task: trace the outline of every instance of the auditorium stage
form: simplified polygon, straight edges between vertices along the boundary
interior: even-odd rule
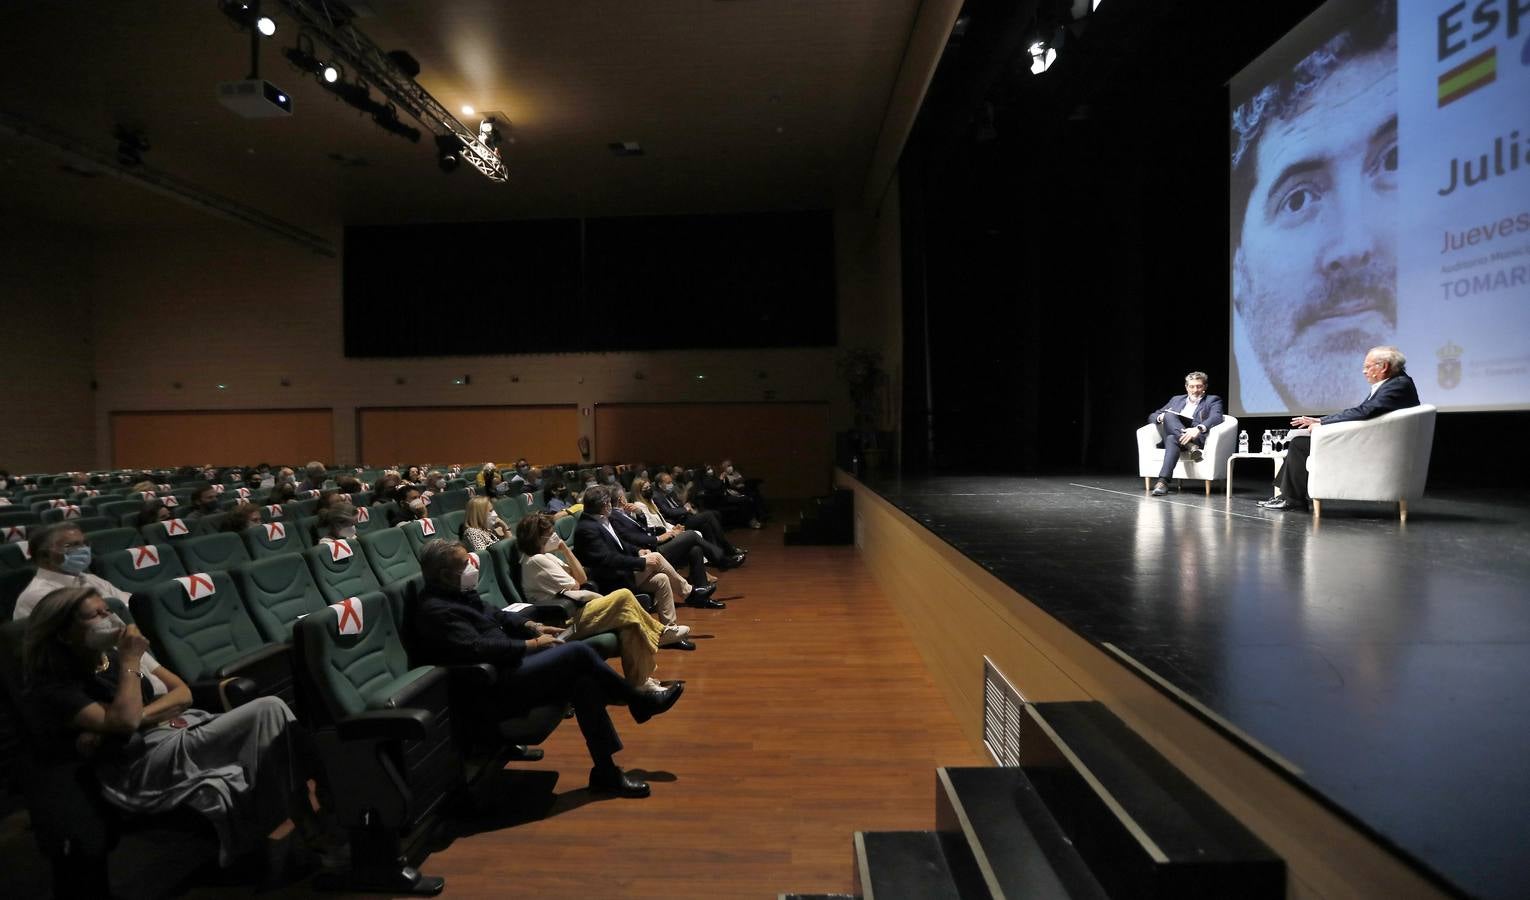
[[[1406,527],[1382,504],[1328,503],[1318,526],[1309,514],[1265,512],[1254,501],[1269,494],[1250,480],[1228,501],[1218,485],[1209,498],[1196,486],[1161,499],[1146,495],[1141,478],[924,477],[875,481],[863,487],[842,474],[841,482],[857,487],[857,539],[872,566],[884,565],[912,585],[924,576],[906,565],[925,529],[953,574],[970,561],[1020,596],[984,589],[976,571],[946,598],[924,588],[904,608],[914,632],[941,628],[942,604],[977,634],[950,631],[937,637],[991,653],[1014,630],[1011,669],[1046,660],[1035,672],[1008,673],[1025,692],[1027,677],[1040,693],[1096,692],[1064,656],[1095,656],[1117,670],[1099,683],[1128,672],[1366,837],[1403,857],[1407,867],[1477,897],[1523,896],[1530,880],[1530,599],[1530,498],[1440,493],[1411,505]],[[949,648],[925,653],[933,671],[964,692],[974,669]],[[1046,630],[1059,624],[1088,644],[1072,654]],[[906,516],[888,515],[866,489]],[[981,707],[980,697],[964,697],[952,705]],[[1342,871],[1342,854],[1326,866]]]

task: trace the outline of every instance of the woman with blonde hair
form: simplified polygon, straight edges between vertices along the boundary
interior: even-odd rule
[[[481,551],[497,541],[511,537],[510,531],[493,507],[488,497],[474,497],[467,502],[461,536],[463,541],[475,552]]]

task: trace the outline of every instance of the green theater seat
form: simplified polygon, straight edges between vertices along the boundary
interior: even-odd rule
[[[280,519],[244,529],[240,535],[252,560],[258,560],[280,555],[299,554],[311,544],[303,538],[301,531],[295,524]]]
[[[227,532],[193,537],[177,544],[175,548],[188,572],[205,571],[222,571],[251,562],[251,556],[239,535]]]
[[[100,530],[94,530],[86,533],[86,539],[94,554],[101,554],[115,552],[142,545],[143,541],[142,536],[136,528],[108,528]]]
[[[420,573],[420,566],[414,550],[402,529],[392,528],[360,536],[358,540],[380,584],[385,585]]]
[[[147,543],[116,552],[93,554],[92,567],[96,574],[123,591],[136,594],[149,586],[188,574],[182,563],[170,545]]]
[[[319,591],[306,562],[299,553],[287,553],[261,559],[230,571],[253,623],[267,641],[286,642],[291,640],[292,630],[299,618],[324,608],[326,601]]]
[[[303,552],[317,587],[327,602],[333,603],[368,592],[380,591],[381,585],[368,563],[356,539],[326,541]]]

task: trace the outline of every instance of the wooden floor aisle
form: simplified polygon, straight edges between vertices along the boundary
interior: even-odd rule
[[[933,826],[935,766],[985,763],[962,737],[952,713],[926,673],[911,636],[850,548],[784,547],[778,527],[756,533],[734,532],[731,537],[751,550],[747,566],[723,574],[718,596],[730,599],[727,611],[682,610],[681,621],[692,626],[698,651],[661,651],[658,677],[686,679],[686,693],[672,711],[640,727],[621,709],[611,711],[626,745],[617,762],[646,774],[654,790],[650,799],[593,799],[585,789],[589,762],[578,728],[570,720],[544,745],[546,760],[521,768],[558,771],[557,800],[544,819],[458,838],[426,860],[423,871],[446,877],[450,896],[768,898],[783,890],[848,891],[852,884],[852,833],[857,830],[922,829]]]

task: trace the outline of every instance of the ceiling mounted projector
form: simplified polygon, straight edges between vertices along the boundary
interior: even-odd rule
[[[248,118],[266,118],[292,115],[292,101],[290,95],[264,79],[247,79],[241,81],[223,82],[218,85],[218,95],[220,103],[242,116]]]

